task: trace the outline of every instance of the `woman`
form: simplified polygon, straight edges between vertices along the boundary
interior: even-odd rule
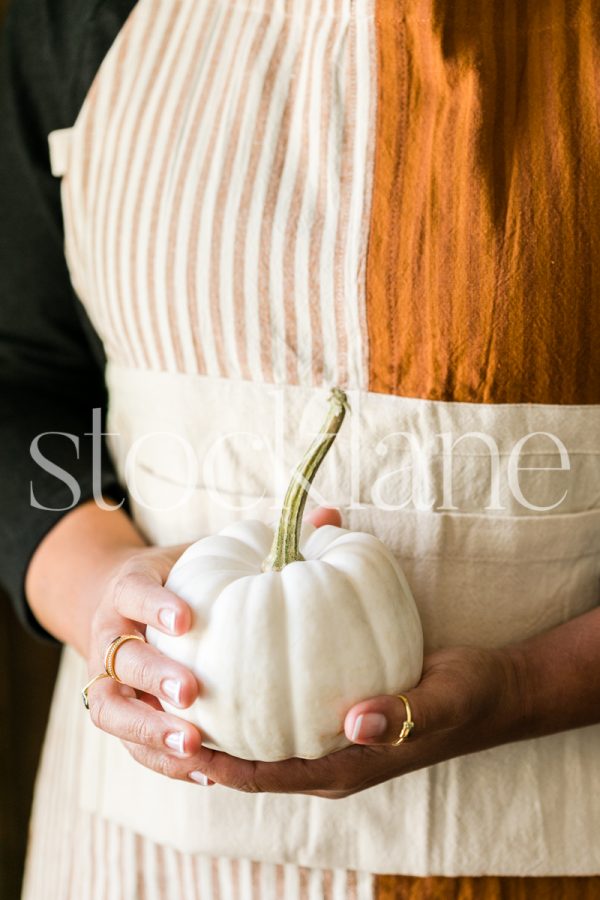
[[[502,896],[592,896],[599,886],[600,859],[595,841],[600,684],[598,436],[600,306],[595,268],[600,249],[598,81],[600,18],[591,0],[492,4],[377,0],[105,1],[88,10],[70,1],[15,0],[5,38],[2,113],[2,318],[5,583],[23,619],[37,632],[66,644],[37,784],[24,899],[105,896],[112,898]],[[179,635],[190,629],[190,608],[162,585],[183,545],[243,515],[271,519],[281,486],[272,479],[275,458],[284,471],[303,449],[325,386],[336,382],[349,390],[356,431],[341,437],[321,490],[349,526],[382,536],[401,561],[420,609],[428,653],[422,680],[407,696],[415,725],[409,740],[394,746],[409,710],[399,697],[371,697],[348,711],[343,728],[352,746],[321,760],[251,763],[203,748],[200,731],[162,710],[157,697],[187,708],[201,689],[190,672],[137,639],[122,643],[115,661],[119,682],[103,677],[89,687],[90,718],[78,705],[78,689],[103,670],[105,649],[117,635],[144,634],[147,625]],[[104,406],[103,372],[109,394],[108,450],[102,448],[92,409]],[[205,466],[186,493],[182,440]],[[338,520],[336,511],[315,511],[316,524]],[[281,454],[272,454],[273,422],[279,430]],[[118,506],[127,481],[130,512]]]

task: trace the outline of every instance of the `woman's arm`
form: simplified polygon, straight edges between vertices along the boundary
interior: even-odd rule
[[[128,516],[122,510],[104,511],[90,500],[64,516],[41,542],[33,555],[26,574],[25,589],[29,605],[38,621],[46,631],[59,641],[74,646],[85,659],[89,655],[91,624],[111,572],[115,571],[137,551],[146,546],[144,541]]]
[[[64,256],[59,180],[51,175],[47,139],[49,131],[74,124],[80,90],[79,78],[91,77],[95,70],[94,55],[89,50],[86,27],[90,14],[88,5],[61,0],[50,5],[39,0],[14,0],[1,36],[0,65],[0,492],[0,585],[11,599],[22,622],[39,637],[52,638],[35,620],[24,596],[24,576],[30,557],[41,540],[74,504],[83,502],[93,495],[93,454],[91,437],[92,409],[105,406],[102,348],[74,294]],[[32,459],[31,443],[40,434],[39,451],[73,478],[81,494],[75,496],[66,482]],[[96,486],[109,493],[118,491],[117,477],[105,452],[96,471]],[[98,34],[104,39],[108,28],[98,28]],[[65,30],[74,39],[65,41]]]
[[[1,38],[0,65],[0,497],[0,587],[9,595],[22,622],[39,637],[71,643],[86,657],[91,673],[102,671],[105,645],[120,632],[143,631],[148,623],[179,634],[190,626],[190,609],[161,586],[178,552],[147,548],[124,512],[105,512],[90,501],[95,491],[120,496],[117,477],[107,452],[94,460],[91,432],[93,409],[105,407],[103,348],[72,288],[64,256],[59,180],[51,176],[47,138],[50,131],[72,126],[97,69],[136,0],[108,0],[100,4],[82,4],[75,0],[14,0]],[[182,755],[200,745],[197,729],[159,710],[157,695],[183,708],[196,697],[199,688],[193,674],[140,642],[130,642],[119,651],[118,673],[142,693],[139,700],[133,688],[104,679],[89,692],[93,719],[112,734],[148,743]],[[30,444],[41,433],[40,451],[71,478],[70,483],[33,459]],[[163,609],[170,613],[166,626],[158,619]],[[165,741],[174,732],[178,737],[173,745]]]
[[[0,588],[10,597],[23,624],[39,638],[54,639],[37,621],[26,600],[24,586],[25,571],[35,548],[75,503],[83,503],[93,495],[93,454],[91,437],[92,409],[105,407],[106,398],[103,377],[104,356],[102,346],[72,288],[64,256],[59,180],[51,175],[47,139],[50,131],[73,125],[82,102],[105,55],[134,5],[136,0],[107,0],[100,4],[83,4],[75,0],[13,0],[0,37],[0,492]],[[74,479],[81,494],[75,498],[67,484],[33,461],[29,448],[37,435],[55,432],[40,439],[39,450]],[[119,496],[118,481],[107,452],[96,467],[96,488]]]
[[[513,726],[515,738],[540,736],[567,729],[580,727],[600,722],[600,607],[535,637],[506,648],[506,652],[511,659],[516,673],[520,703],[520,721]]]

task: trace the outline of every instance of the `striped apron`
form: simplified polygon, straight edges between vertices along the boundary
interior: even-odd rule
[[[317,424],[326,385],[340,384],[350,392],[354,413],[317,485],[323,501],[340,506],[348,525],[380,535],[402,562],[420,610],[428,649],[460,643],[495,647],[536,633],[598,605],[600,567],[600,370],[595,347],[600,336],[599,17],[591,1],[493,5],[415,0],[140,0],[103,62],[73,127],[49,135],[53,172],[62,179],[66,255],[73,284],[107,350],[110,449],[122,478],[132,484],[132,512],[142,532],[154,543],[190,541],[238,517],[273,518],[285,477]],[[543,876],[531,890],[575,890],[558,876],[591,876],[600,872],[597,842],[600,726],[509,745],[431,767],[335,803],[305,796],[251,796],[168,781],[134,763],[119,742],[93,728],[78,706],[86,664],[65,647],[37,785],[24,898],[196,899],[368,898],[508,895],[523,889],[515,876]],[[185,477],[185,444],[193,448],[199,466],[191,479]],[[84,852],[71,853],[74,835]],[[594,890],[588,877],[576,889]]]

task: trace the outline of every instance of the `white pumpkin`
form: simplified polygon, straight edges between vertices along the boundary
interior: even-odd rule
[[[164,708],[198,725],[206,745],[245,759],[273,761],[291,757],[316,758],[349,745],[342,728],[346,712],[354,703],[369,697],[408,690],[418,682],[422,671],[423,639],[421,624],[412,594],[399,564],[385,545],[372,535],[327,525],[317,529],[306,524],[300,529],[307,488],[332,443],[344,417],[345,396],[335,388],[329,418],[292,479],[277,532],[260,521],[241,521],[191,545],[172,568],[166,586],[188,602],[195,615],[190,632],[175,638],[148,627],[147,641],[194,671],[202,685],[202,693],[192,707],[182,711],[164,703]]]

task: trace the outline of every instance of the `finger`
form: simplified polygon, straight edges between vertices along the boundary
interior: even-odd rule
[[[388,745],[398,740],[404,723],[407,719],[407,710],[405,704],[399,697],[388,695],[382,695],[356,704],[347,714],[344,723],[344,730],[347,738],[357,744],[382,745]],[[416,737],[423,733],[423,723],[419,716],[419,702],[413,698],[416,691],[406,694],[411,707],[412,719],[415,723],[409,739]]]
[[[180,708],[189,707],[199,696],[199,684],[194,674],[187,668],[178,662],[171,659],[149,644],[131,640],[122,644],[119,648],[113,662],[115,673],[122,682],[136,689],[155,696]]]
[[[152,553],[151,558],[148,562],[148,566],[159,575],[160,581],[164,584],[175,562],[185,551],[190,546],[189,543],[174,545],[167,547],[154,547]]]
[[[422,677],[418,685],[405,694],[409,702],[415,725],[409,741],[443,732],[460,733],[475,715],[481,714],[480,684],[488,679],[494,680],[501,676],[486,674],[482,666],[495,662],[488,651],[483,652],[472,648],[451,648],[430,654],[425,660]],[[362,701],[347,712],[344,728],[347,737],[357,743],[384,743],[396,740],[405,718],[405,707],[398,696],[381,696]],[[384,730],[382,719],[371,719],[371,715],[382,716],[386,719],[386,726]],[[361,723],[357,724],[359,716],[364,717]],[[484,702],[488,695],[484,692]]]
[[[341,526],[342,519],[340,511],[338,509],[322,507],[318,507],[306,515],[306,520],[313,524],[317,528],[326,525],[332,525],[337,527]]]
[[[198,765],[193,779],[199,783],[202,776],[218,784],[240,791],[252,793],[260,792],[283,793],[313,793],[319,791],[337,792],[346,790],[350,785],[353,790],[361,789],[361,781],[375,778],[380,768],[388,763],[383,757],[379,748],[352,747],[315,760],[293,758],[278,762],[249,761],[233,757],[225,753],[202,747],[192,761]],[[374,755],[365,766],[365,752]]]
[[[146,572],[126,573],[120,577],[115,586],[113,603],[116,610],[123,617],[152,626],[167,634],[183,634],[190,629],[192,621],[191,609],[185,601],[163,586],[158,572],[150,570]]]
[[[147,747],[123,741],[125,745],[135,760],[148,768],[168,777],[207,787],[216,783],[243,792],[295,793],[333,799],[345,797],[390,778],[388,755],[383,756],[381,750],[376,748],[352,748],[319,760],[303,760],[295,759],[274,763],[256,763],[237,759],[226,754],[203,749],[191,759],[183,759],[155,751]],[[335,789],[324,789],[319,786],[323,780],[336,785]],[[353,753],[356,757],[350,764],[350,775],[348,775],[349,756]],[[220,780],[216,781],[211,775],[218,772]],[[357,774],[362,769],[362,777]]]
[[[190,756],[198,752],[201,746],[201,735],[197,728],[190,723],[169,714],[153,710],[148,704],[134,697],[123,695],[117,682],[103,682],[103,688],[99,687],[90,698],[90,715],[95,726],[109,734],[132,743],[143,745],[155,750],[174,753],[183,756]]]
[[[177,780],[190,781],[190,763],[182,760],[176,756],[153,750],[148,747],[129,742],[123,741],[124,745],[135,760],[145,767],[165,776]],[[208,787],[215,783],[204,776],[200,779],[191,778],[197,784]]]

